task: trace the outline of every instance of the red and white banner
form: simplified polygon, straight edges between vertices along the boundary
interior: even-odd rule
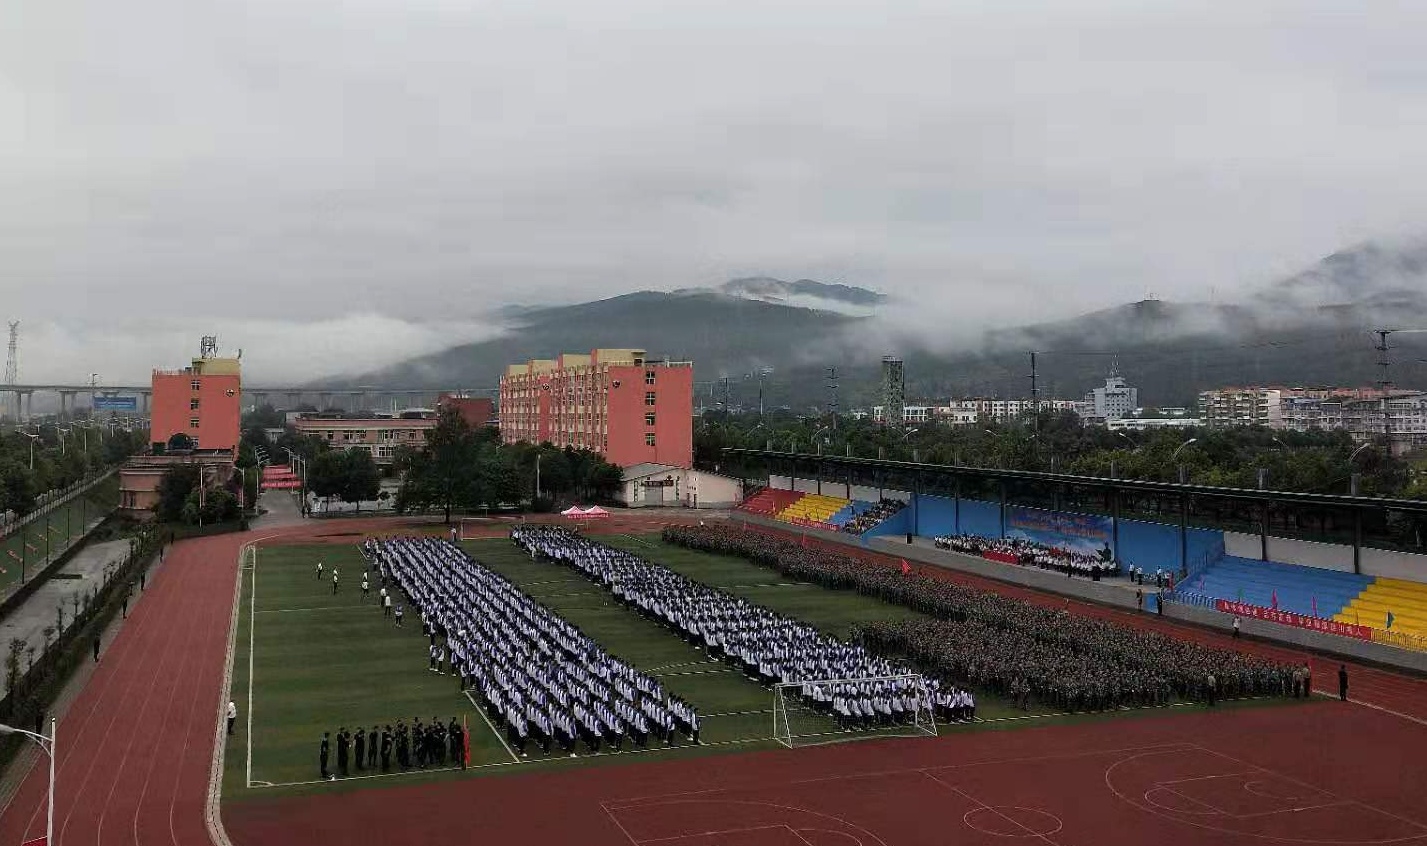
[[[1372,631],[1370,627],[1326,620],[1249,604],[1218,599],[1215,606],[1218,611],[1243,617],[1303,628],[1324,633],[1366,640],[1372,640]]]

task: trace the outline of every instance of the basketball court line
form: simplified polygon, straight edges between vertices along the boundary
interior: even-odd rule
[[[998,809],[980,800],[963,790],[939,778],[923,769],[922,774],[956,794],[973,803],[983,810],[989,811],[1025,833],[1024,836],[1035,837],[1040,839],[1051,846],[1060,846],[1046,834],[1037,833]],[[974,828],[963,819],[963,823],[969,828]]]
[[[1401,838],[1405,840],[1419,839],[1427,836],[1427,824],[1377,807],[1358,800],[1340,796],[1293,777],[1205,747],[1194,743],[1194,748],[1210,754],[1311,790],[1326,797],[1342,800],[1342,804],[1352,804],[1406,823],[1418,829],[1423,833],[1410,838]]]
[[[886,770],[789,780],[764,787],[774,786],[778,787],[882,777],[951,769],[957,769],[1006,764],[1032,764],[1042,762],[1115,754],[1161,752],[1168,752],[1196,747],[1188,742],[1173,742],[1148,746],[1097,750],[1089,750],[1040,756],[1028,756],[949,764],[938,764],[921,767],[909,767]],[[612,808],[637,807],[639,803],[724,792],[741,788],[718,787],[691,791],[680,791],[640,796],[608,801],[600,803]]]

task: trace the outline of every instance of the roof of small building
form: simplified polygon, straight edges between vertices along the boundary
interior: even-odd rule
[[[676,466],[653,463],[641,463],[623,469],[622,480],[626,482],[663,474],[671,474],[682,471]]]

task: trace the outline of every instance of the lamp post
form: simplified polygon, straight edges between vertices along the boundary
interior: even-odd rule
[[[51,717],[51,733],[48,738],[42,734],[6,725],[0,723],[0,735],[20,734],[35,742],[49,758],[49,783],[47,808],[45,845],[50,846],[54,843],[54,827],[56,747],[57,725],[56,719]]]
[[[19,433],[31,439],[30,441],[29,469],[33,471],[34,467],[34,449],[36,441],[39,439],[39,435],[23,431]]]
[[[1358,446],[1349,456],[1348,461],[1350,468],[1350,495],[1357,496],[1359,493],[1361,474],[1354,469],[1356,457],[1373,445],[1369,442]]]
[[[1171,459],[1171,464],[1176,461],[1181,451],[1187,447],[1197,442],[1198,438],[1189,438],[1180,445],[1172,454]],[[1183,465],[1178,465],[1179,484],[1186,484],[1186,473]]]

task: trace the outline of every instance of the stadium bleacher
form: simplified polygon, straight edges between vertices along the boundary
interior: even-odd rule
[[[767,487],[745,500],[740,507],[743,511],[768,516],[774,516],[795,503],[805,495],[801,492]]]
[[[777,513],[777,519],[794,524],[833,528],[830,519],[852,503],[849,499],[819,494],[803,494],[799,499]]]
[[[1427,637],[1427,584],[1398,579],[1380,577],[1373,580],[1335,615],[1335,621],[1368,626],[1376,629]],[[1386,625],[1389,611],[1394,616],[1391,628]]]
[[[1304,566],[1225,555],[1187,583],[1185,588],[1219,599],[1234,601],[1325,619],[1332,619],[1373,581],[1374,577]]]

